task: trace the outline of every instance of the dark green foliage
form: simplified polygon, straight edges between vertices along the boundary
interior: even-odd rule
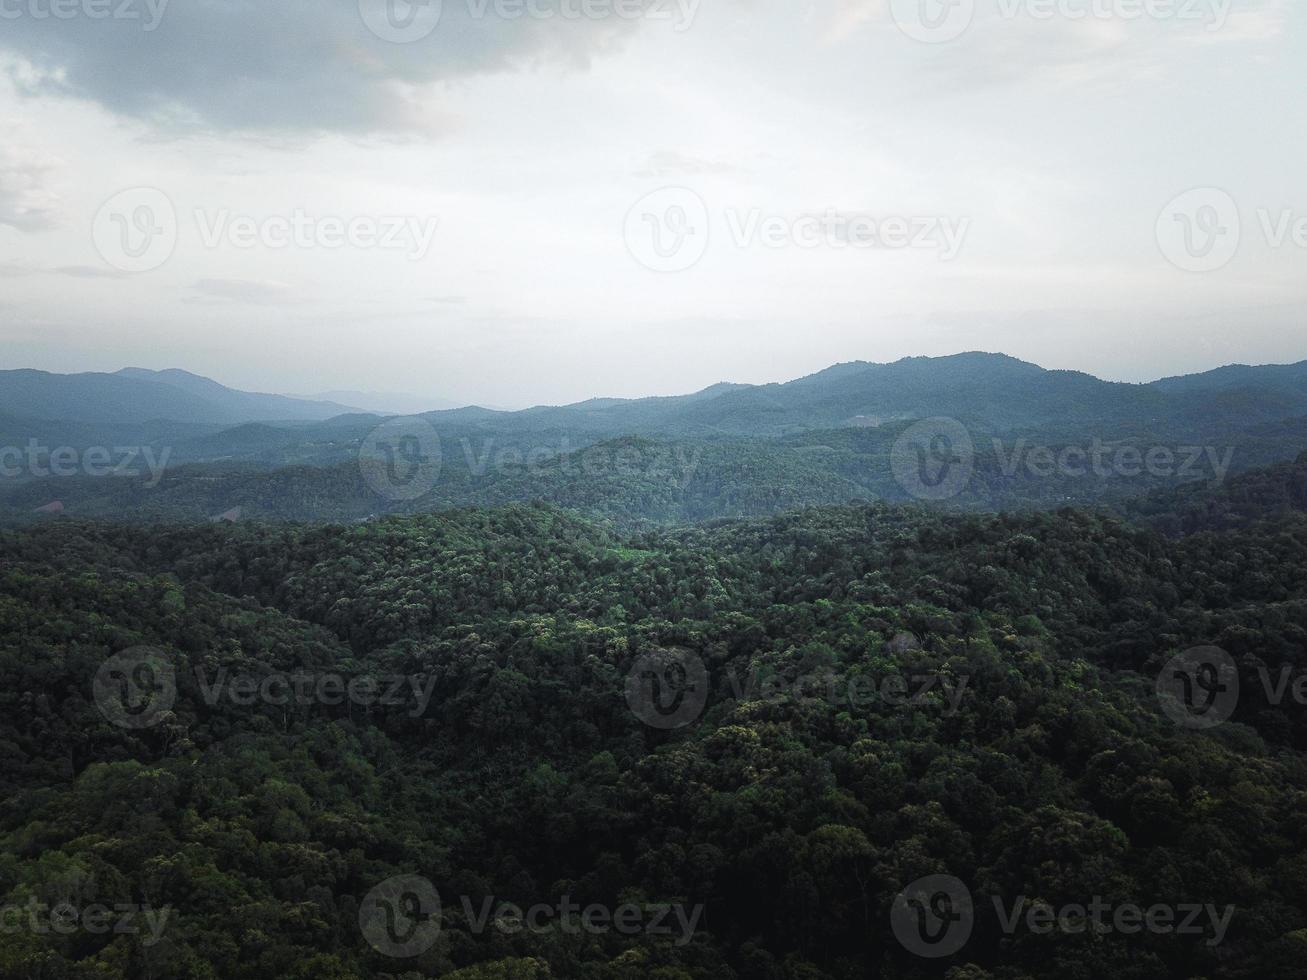
[[[1218,643],[1234,656],[1254,693],[1256,667],[1307,669],[1307,519],[1287,507],[1245,517],[1238,532],[1204,532],[1177,540],[1100,514],[950,515],[884,506],[830,507],[754,522],[620,533],[545,505],[384,518],[360,525],[111,526],[61,521],[0,535],[0,781],[0,897],[10,903],[92,887],[99,898],[173,910],[158,945],[137,937],[0,933],[0,977],[450,977],[466,980],[928,977],[1291,977],[1304,975],[1307,769],[1303,707],[1244,699],[1232,722],[1206,733],[1181,730],[1160,712],[1152,684],[1166,658],[1191,644]],[[1237,913],[1219,947],[1198,936],[1003,933],[991,899],[1235,905]],[[194,670],[417,676],[432,683],[427,707],[208,703]],[[691,943],[660,936],[478,929],[468,916],[488,897],[518,903],[702,903],[706,911]],[[977,929],[963,952],[940,962],[912,957],[891,934],[889,906],[906,883],[935,872],[961,877],[977,897]],[[428,877],[444,897],[440,940],[414,960],[394,960],[371,950],[358,929],[358,904],[374,885],[397,873]],[[93,703],[92,678],[108,656],[145,643],[163,650],[177,670],[177,702],[154,727],[129,731],[110,724]],[[702,659],[710,687],[703,715],[680,731],[647,728],[626,705],[624,679],[642,654],[672,648]],[[894,704],[879,682],[908,673],[968,680],[954,713],[938,690],[909,705]],[[787,682],[741,688],[752,677]]]

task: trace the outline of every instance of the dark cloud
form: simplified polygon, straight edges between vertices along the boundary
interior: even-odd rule
[[[432,114],[423,89],[428,84],[472,75],[549,63],[584,67],[593,56],[619,43],[639,22],[616,16],[587,19],[524,17],[506,20],[477,0],[445,0],[439,21],[429,35],[410,44],[384,40],[368,27],[390,3],[408,9],[402,0],[130,0],[127,9],[140,15],[135,19],[94,19],[82,14],[63,20],[25,16],[4,20],[0,48],[25,62],[13,80],[29,93],[62,93],[98,102],[115,112],[171,128],[193,127],[244,132],[399,132],[425,128]],[[556,8],[559,0],[545,0],[536,6]]]

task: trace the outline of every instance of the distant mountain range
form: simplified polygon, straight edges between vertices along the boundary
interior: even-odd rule
[[[1190,477],[1126,480],[1042,478],[1004,463],[1018,444],[1053,446],[1213,447],[1234,473],[1291,460],[1307,450],[1307,364],[1256,367],[1238,366],[1145,384],[1113,384],[1079,372],[1051,371],[1004,355],[971,353],[939,358],[910,358],[890,364],[845,363],[788,383],[752,386],[722,383],[689,395],[635,399],[597,398],[571,405],[508,412],[470,406],[422,414],[437,436],[443,460],[439,484],[428,496],[399,508],[409,510],[542,499],[630,524],[765,514],[799,506],[863,499],[907,499],[891,472],[890,457],[899,436],[917,420],[940,416],[958,420],[972,437],[976,455],[974,479],[949,505],[969,509],[1057,507],[1073,503],[1112,503],[1182,483]],[[47,448],[146,447],[169,468],[160,484],[89,477],[44,479],[38,465],[0,482],[0,514],[29,515],[56,499],[74,516],[154,515],[189,520],[238,508],[249,517],[355,520],[398,508],[369,489],[359,472],[360,448],[382,419],[341,402],[239,392],[188,372],[126,370],[116,374],[60,376],[25,370],[0,373],[0,449],[38,443]],[[662,468],[636,472],[584,466],[589,446],[602,458],[693,459],[683,481],[669,481]]]
[[[234,390],[207,378],[176,369],[161,371],[127,368],[115,373],[54,374],[33,370],[0,371],[0,415],[67,422],[142,423],[163,420],[175,422],[232,424],[253,421],[321,421],[359,409],[327,401],[314,401]]]
[[[978,420],[997,427],[1044,426],[1068,419],[1152,423],[1237,412],[1242,422],[1269,421],[1307,413],[1307,363],[1253,367],[1240,365],[1143,384],[1112,383],[1079,372],[1050,370],[1005,355],[973,352],[944,357],[917,357],[886,364],[851,361],[787,383],[752,385],[722,383],[689,395],[635,399],[597,398],[570,405],[507,412],[476,408],[455,408],[452,402],[395,394],[340,391],[310,398],[240,391],[187,371],[128,368],[115,373],[61,375],[32,370],[0,371],[0,416],[96,424],[158,422],[233,425],[255,422],[324,422],[346,414],[428,414],[447,422],[489,421],[527,430],[561,426],[600,437],[625,435],[776,436],[817,428],[878,425],[887,421],[941,415]]]
[[[385,416],[416,415],[434,411],[448,410],[460,407],[461,403],[445,399],[424,397],[403,393],[344,390],[327,392],[305,396],[291,396],[319,402],[331,402],[355,406],[360,410]]]

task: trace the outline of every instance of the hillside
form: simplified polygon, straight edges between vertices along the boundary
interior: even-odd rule
[[[324,528],[232,526],[138,529],[63,522],[0,537],[0,739],[6,747],[0,888],[12,901],[135,903],[170,913],[158,938],[23,932],[0,943],[0,974],[151,976],[160,980],[409,976],[703,980],[911,980],[925,971],[893,933],[894,895],[923,875],[950,874],[974,895],[977,922],[962,950],[937,964],[952,977],[1303,977],[1303,713],[1250,696],[1226,725],[1197,733],[1176,726],[1157,701],[1154,679],[1177,649],[1218,642],[1235,657],[1253,693],[1258,664],[1300,672],[1307,618],[1307,530],[1301,521],[1269,535],[1166,540],[1090,514],[943,517],[885,507],[829,508],[770,520],[623,537],[545,507],[510,507]],[[1001,924],[1024,895],[1063,909],[1099,896],[1111,906],[1179,903],[1222,910],[1192,932],[1048,931]],[[443,899],[429,940],[399,961],[359,913],[381,883],[416,873]],[[479,910],[558,906],[563,896],[584,906],[681,909],[671,931],[573,931],[555,914],[532,929],[486,927]],[[130,728],[114,724],[92,682],[109,657],[145,646],[170,686]],[[705,674],[677,727],[648,724],[626,678],[668,651]],[[398,700],[244,698],[220,681],[248,678],[251,690],[285,677],[372,679],[358,690],[385,691],[399,677]]]
[[[0,414],[52,421],[94,423],[142,423],[160,420],[188,423],[228,423],[262,420],[323,420],[351,411],[346,406],[238,391],[184,371],[153,371],[126,369],[115,374],[92,373],[65,375],[29,370],[0,371]]]

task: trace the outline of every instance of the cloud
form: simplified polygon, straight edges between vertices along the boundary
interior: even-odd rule
[[[59,197],[46,186],[49,176],[55,168],[57,162],[20,144],[4,143],[0,145],[0,224],[28,232],[44,230],[56,226]]]
[[[827,44],[863,43],[872,30],[892,39],[939,83],[926,88],[973,91],[978,87],[1034,82],[1073,87],[1107,79],[1121,84],[1163,78],[1196,49],[1225,45],[1268,44],[1281,40],[1286,30],[1287,0],[1198,0],[1158,5],[1159,16],[1149,16],[1135,0],[1059,0],[1055,3],[1036,3],[1032,0],[959,0],[959,9],[971,12],[959,34],[929,45],[908,38],[895,21],[917,8],[913,0],[818,0],[810,18]]]
[[[62,266],[52,270],[55,274],[74,278],[89,279],[101,278],[106,279],[123,279],[130,278],[130,274],[111,269],[100,268],[88,266]]]
[[[399,0],[123,0],[138,19],[74,17],[63,20],[25,16],[5,20],[0,49],[18,57],[8,65],[10,77],[28,94],[63,94],[98,102],[119,115],[142,118],[160,127],[252,133],[391,133],[429,129],[441,122],[433,86],[472,75],[549,64],[580,68],[630,35],[639,22],[612,14],[596,18],[563,17],[557,11],[581,9],[573,2],[538,0],[534,7],[556,11],[552,18],[528,15],[513,19],[495,16],[496,0],[425,1],[411,6]],[[389,4],[405,10],[443,10],[430,35],[411,43],[394,43],[371,30]]]
[[[738,168],[728,164],[698,158],[675,151],[662,150],[653,153],[642,167],[633,174],[637,177],[644,178],[680,175],[695,176],[728,174],[738,172]]]
[[[234,279],[202,279],[193,284],[194,289],[212,299],[262,305],[290,302],[290,287],[286,284],[278,282]]]

